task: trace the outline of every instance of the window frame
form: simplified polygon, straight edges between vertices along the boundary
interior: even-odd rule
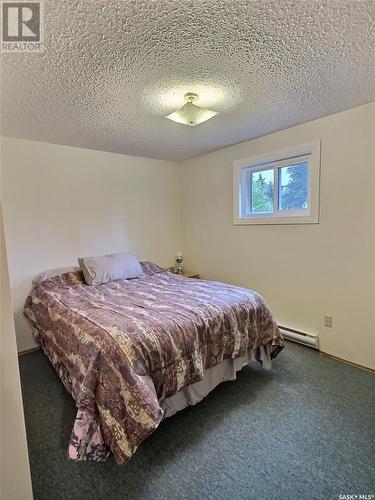
[[[233,161],[233,225],[270,224],[310,224],[319,223],[319,195],[320,173],[320,139],[314,141],[256,156],[239,160]],[[308,164],[308,207],[304,209],[279,209],[279,186],[280,168],[295,165],[302,162]],[[274,183],[273,212],[249,213],[249,199],[247,187],[252,173],[273,169],[274,173]]]

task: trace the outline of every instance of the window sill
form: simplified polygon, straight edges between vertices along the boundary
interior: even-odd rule
[[[237,218],[233,220],[233,225],[290,225],[313,224],[319,224],[319,217],[306,216],[296,217],[297,216],[289,217],[276,217],[274,216],[272,217]]]

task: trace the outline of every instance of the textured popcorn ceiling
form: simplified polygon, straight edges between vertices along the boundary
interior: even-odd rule
[[[88,148],[166,159],[180,160],[375,100],[375,1],[339,0],[277,0],[240,1],[230,0],[137,0],[45,0],[45,38],[46,52],[42,54],[2,54],[2,133],[6,135]],[[182,104],[185,91],[199,92],[201,99],[199,104],[220,112],[216,117],[194,128],[175,123],[163,118]]]

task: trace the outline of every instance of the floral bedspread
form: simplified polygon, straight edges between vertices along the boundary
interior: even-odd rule
[[[260,295],[252,291],[218,282],[190,279],[175,275],[149,262],[142,262],[145,276],[136,279],[115,281],[107,284],[91,286],[86,285],[81,272],[69,273],[48,279],[33,289],[26,302],[24,312],[32,324],[34,338],[42,346],[66,387],[75,399],[78,411],[68,449],[68,457],[78,460],[105,460],[111,450],[119,464],[127,461],[146,437],[156,429],[163,417],[160,401],[190,384],[202,380],[204,372],[227,358],[236,358],[261,345],[271,344],[271,357],[275,357],[283,347],[283,340],[269,309]]]

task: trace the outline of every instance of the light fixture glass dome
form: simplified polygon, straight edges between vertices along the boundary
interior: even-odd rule
[[[218,114],[217,112],[197,106],[197,105],[193,103],[199,99],[198,94],[189,92],[185,94],[184,98],[186,102],[185,104],[174,112],[165,117],[178,123],[194,127],[213,117]]]

